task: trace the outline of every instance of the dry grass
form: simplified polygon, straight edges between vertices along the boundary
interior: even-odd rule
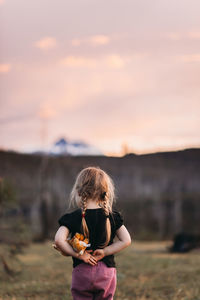
[[[188,254],[168,254],[165,247],[170,243],[162,242],[134,242],[131,246],[122,252],[116,255],[118,282],[115,300],[142,300],[146,299],[159,300],[165,299],[176,300],[200,300],[200,251],[194,251]],[[12,278],[5,274],[0,265],[0,300],[28,300],[32,299],[37,300],[71,300],[70,288],[72,265],[71,258],[62,256],[51,247],[51,242],[47,242],[43,244],[33,244],[24,250],[24,254],[18,255],[18,275]]]

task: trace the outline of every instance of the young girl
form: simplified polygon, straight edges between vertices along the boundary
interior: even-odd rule
[[[112,205],[115,198],[114,191],[114,185],[112,180],[107,173],[98,167],[87,167],[80,172],[77,177],[70,195],[70,204],[75,204],[78,208],[71,213],[64,214],[58,221],[60,226],[55,236],[55,243],[57,248],[61,251],[63,255],[72,256],[73,262],[73,267],[71,289],[72,295],[74,300],[82,300],[86,299],[91,300],[108,300],[112,299],[116,289],[116,266],[113,254],[120,251],[131,244],[131,238],[126,228],[123,224],[123,219],[120,213],[112,210]],[[76,232],[82,233],[88,238],[91,245],[82,255],[76,253],[66,240],[70,233],[73,237]],[[116,235],[118,241],[112,241]]]

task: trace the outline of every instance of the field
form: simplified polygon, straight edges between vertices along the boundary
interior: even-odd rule
[[[118,283],[115,300],[140,300],[148,299],[157,300],[167,299],[174,300],[200,300],[200,250],[193,251],[187,254],[171,254],[167,253],[166,248],[171,242],[133,242],[131,246],[122,252],[116,255]],[[17,256],[18,262],[15,268],[18,268],[17,273],[13,278],[4,273],[0,264],[0,300],[28,300],[32,299],[37,300],[71,300],[70,288],[72,265],[71,258],[62,256],[55,250],[51,246],[51,240],[43,244],[35,243],[24,249],[24,253]],[[0,246],[1,252],[4,246]]]

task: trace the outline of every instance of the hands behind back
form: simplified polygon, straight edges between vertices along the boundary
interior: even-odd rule
[[[91,265],[96,265],[98,261],[102,259],[105,255],[104,249],[96,249],[93,253],[93,250],[85,250],[83,255],[79,255],[79,257],[78,258]],[[70,256],[62,251],[59,247],[54,244],[53,245],[54,249],[58,250],[63,256]]]
[[[98,261],[102,259],[105,255],[104,249],[97,249],[91,254],[89,254],[93,251],[91,250],[86,250],[83,255],[79,256],[79,259],[83,260],[84,262],[89,264],[92,265],[96,265]]]
[[[93,251],[94,250],[86,250],[81,256],[80,254],[78,258],[82,260],[86,263],[90,264],[91,265],[96,265],[97,263],[97,262],[96,258],[92,255],[89,253]]]
[[[97,261],[101,260],[105,255],[105,253],[104,249],[97,249],[93,252],[92,256],[93,255]]]

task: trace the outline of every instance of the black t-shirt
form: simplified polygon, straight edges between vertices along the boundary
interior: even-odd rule
[[[85,217],[86,221],[89,231],[89,243],[92,245],[86,249],[88,250],[93,249],[93,251],[99,248],[105,241],[105,228],[106,216],[102,208],[97,208],[93,209],[86,209]],[[58,221],[60,226],[66,226],[69,230],[73,237],[76,232],[81,233],[81,229],[82,213],[80,208],[72,212],[64,214]],[[113,212],[109,214],[109,218],[111,223],[111,237],[108,245],[112,244],[117,230],[123,225],[123,217],[118,211],[114,210]],[[101,260],[109,267],[115,267],[114,255],[110,255],[105,257]],[[83,262],[82,260],[72,257],[73,261],[73,267],[74,267]]]

